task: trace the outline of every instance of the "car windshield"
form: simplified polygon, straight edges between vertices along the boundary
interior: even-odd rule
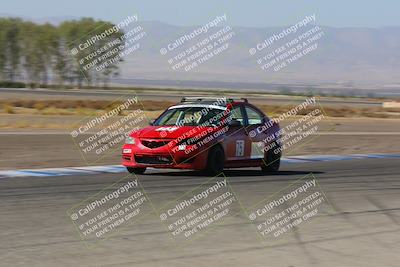
[[[175,108],[171,108],[164,112],[153,124],[155,126],[217,126],[218,121],[220,120],[219,116],[224,110],[220,109],[204,107],[179,107]]]

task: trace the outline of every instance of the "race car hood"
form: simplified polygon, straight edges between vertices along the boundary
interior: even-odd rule
[[[194,136],[207,129],[207,127],[203,127],[200,129],[195,126],[149,126],[144,128],[137,131],[133,131],[130,136],[138,138],[147,138],[152,139],[152,138],[156,139],[160,138],[171,139],[175,139],[180,137],[189,138]]]

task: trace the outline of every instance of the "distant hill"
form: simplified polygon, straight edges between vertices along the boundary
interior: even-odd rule
[[[232,39],[228,50],[205,63],[193,71],[174,71],[168,66],[167,58],[160,55],[159,48],[170,40],[174,40],[183,33],[192,31],[195,27],[181,27],[152,22],[143,22],[142,25],[147,33],[147,37],[142,44],[142,50],[126,59],[125,66],[122,70],[122,77],[131,78],[166,79],[216,81],[268,83],[300,84],[326,84],[353,87],[374,86],[400,88],[400,27],[392,27],[372,29],[368,28],[341,28],[321,27],[325,34],[318,42],[318,48],[284,69],[277,72],[270,71],[266,72],[260,69],[255,58],[250,57],[248,50],[267,37],[286,28],[254,28],[232,27],[236,35]]]
[[[139,22],[146,32],[146,36],[141,43],[140,49],[133,54],[127,56],[121,66],[120,77],[112,81],[132,85],[139,79],[154,80],[156,84],[162,84],[162,81],[191,81],[213,83],[217,86],[222,82],[237,83],[246,89],[246,84],[281,84],[286,86],[295,85],[306,85],[331,88],[372,88],[395,90],[400,89],[400,27],[368,28],[336,28],[320,26],[325,34],[318,42],[318,48],[290,65],[286,68],[277,72],[261,70],[256,61],[256,57],[251,57],[248,51],[258,43],[272,35],[280,32],[288,27],[273,27],[259,28],[239,27],[231,26],[236,35],[229,41],[229,48],[190,72],[172,70],[167,61],[168,57],[160,54],[160,48],[165,46],[183,34],[192,32],[197,26],[186,27],[171,25],[159,22],[146,22]],[[36,22],[49,22],[57,25],[64,20],[78,19],[74,17],[60,17],[56,18],[30,19]],[[207,36],[203,33],[202,38],[195,39],[191,44],[193,44]],[[286,41],[297,36],[293,33]],[[249,85],[247,89],[255,87]]]

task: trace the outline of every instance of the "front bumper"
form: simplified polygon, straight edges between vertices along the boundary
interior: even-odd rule
[[[168,145],[157,148],[149,148],[139,144],[132,145],[130,144],[125,144],[122,149],[122,165],[128,167],[142,168],[146,167],[180,169],[188,169],[201,170],[205,168],[207,162],[208,150],[195,150],[188,146],[185,150],[173,150],[168,147]]]

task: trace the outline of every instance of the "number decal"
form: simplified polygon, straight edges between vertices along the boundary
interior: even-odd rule
[[[235,156],[238,157],[243,157],[244,155],[244,149],[245,141],[243,140],[237,140],[236,143],[236,151]]]

